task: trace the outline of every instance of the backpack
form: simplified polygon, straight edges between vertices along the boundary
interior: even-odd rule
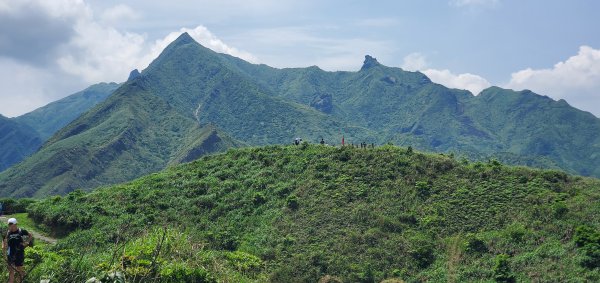
[[[19,235],[22,239],[24,241],[23,237],[26,236],[27,236],[29,239],[31,235],[32,234],[28,232],[28,235],[24,235],[22,229],[20,228],[18,228],[18,233]],[[34,239],[30,239],[29,244],[29,247],[33,247],[34,245],[34,240],[36,239],[32,238]],[[7,230],[5,239],[6,238],[8,241],[8,235],[9,237],[10,230]]]

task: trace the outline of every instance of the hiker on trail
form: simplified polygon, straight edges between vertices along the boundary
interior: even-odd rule
[[[31,241],[33,240],[33,236],[27,231],[18,227],[16,218],[10,218],[8,221],[8,230],[6,234],[3,238],[3,245],[2,243],[3,250],[7,256],[7,261],[9,273],[9,278],[8,282],[11,283],[15,282],[15,271],[17,274],[17,282],[21,283],[25,276],[25,272],[23,266],[25,256],[24,253],[25,248],[30,245]],[[27,239],[23,238],[27,235]]]
[[[323,145],[325,144],[324,140],[325,139],[321,138],[320,144]]]

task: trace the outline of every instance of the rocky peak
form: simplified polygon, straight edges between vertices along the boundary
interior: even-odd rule
[[[381,65],[380,64],[377,60],[377,59],[369,55],[366,55],[362,66],[361,71],[364,70],[377,66]]]

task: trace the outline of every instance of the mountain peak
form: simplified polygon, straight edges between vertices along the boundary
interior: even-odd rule
[[[381,65],[377,60],[377,59],[369,55],[366,55],[364,60],[363,65],[361,68],[361,71],[364,70],[377,66]]]
[[[142,76],[141,75],[138,69],[135,69],[130,72],[130,73],[127,81],[131,81],[137,78],[138,77]]]
[[[190,36],[188,32],[184,32],[171,44],[176,45],[183,45],[195,42],[195,40]]]

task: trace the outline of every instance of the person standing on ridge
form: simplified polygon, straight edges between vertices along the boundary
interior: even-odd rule
[[[31,241],[33,240],[33,236],[27,231],[18,227],[16,218],[10,218],[8,221],[8,230],[6,234],[3,238],[3,245],[2,243],[3,250],[7,256],[7,261],[9,273],[9,278],[8,282],[11,283],[15,282],[15,271],[17,274],[17,282],[21,283],[25,276],[25,272],[23,267],[25,256],[24,251],[26,247],[30,245]],[[27,239],[23,238],[27,235]]]

